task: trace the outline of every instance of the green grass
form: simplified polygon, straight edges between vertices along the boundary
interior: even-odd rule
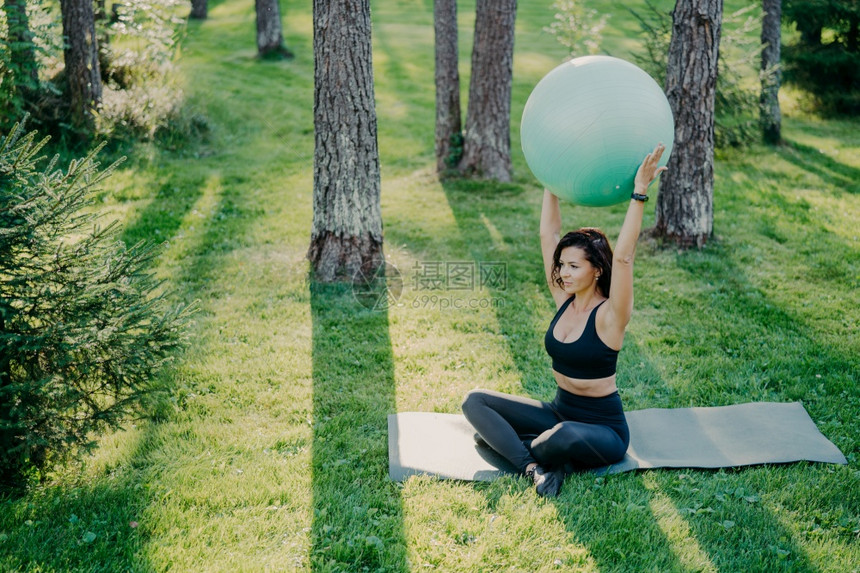
[[[34,571],[856,571],[860,560],[860,493],[858,357],[860,123],[817,120],[793,110],[784,120],[786,146],[720,153],[716,166],[715,240],[701,251],[678,253],[643,240],[636,265],[636,309],[619,363],[619,386],[627,408],[723,405],[757,400],[802,401],[821,430],[847,455],[850,465],[793,464],[724,471],[652,471],[607,477],[571,476],[558,500],[539,499],[523,478],[478,485],[415,477],[400,486],[387,480],[386,415],[397,411],[457,412],[464,393],[477,385],[545,399],[555,391],[541,339],[554,309],[544,286],[536,231],[541,195],[518,150],[518,118],[531,87],[565,55],[543,28],[550,21],[549,2],[520,2],[513,110],[514,183],[506,185],[460,182],[441,185],[433,174],[432,1],[392,0],[374,3],[374,41],[386,254],[403,275],[404,289],[397,305],[379,312],[358,305],[347,287],[311,285],[305,255],[310,235],[313,155],[311,21],[308,3],[291,0],[283,5],[286,42],[297,58],[288,62],[259,62],[254,57],[254,15],[246,1],[211,2],[208,21],[190,24],[180,63],[189,104],[204,112],[215,128],[209,141],[190,151],[166,152],[143,145],[104,189],[105,211],[124,222],[123,238],[167,241],[158,269],[181,300],[201,300],[191,348],[173,377],[170,402],[151,419],[104,438],[96,454],[60,470],[22,496],[0,499],[0,571]],[[415,289],[416,275],[433,263],[506,264],[506,285],[432,292]],[[564,206],[565,226],[598,225],[616,237],[624,207],[589,209]],[[620,3],[614,5],[606,49],[621,56],[635,50],[635,25]],[[467,86],[473,3],[460,5],[464,92]]]

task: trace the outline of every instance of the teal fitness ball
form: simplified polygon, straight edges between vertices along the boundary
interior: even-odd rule
[[[587,206],[606,206],[629,200],[636,172],[643,159],[661,142],[666,146],[659,165],[667,165],[674,141],[674,122],[671,109],[663,90],[646,72],[630,62],[609,56],[587,56],[570,60],[552,70],[537,84],[527,101],[521,121],[521,142],[526,161],[536,178],[554,194],[572,203]]]

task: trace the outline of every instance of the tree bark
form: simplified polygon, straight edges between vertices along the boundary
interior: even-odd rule
[[[781,83],[780,59],[781,41],[781,0],[762,0],[763,16],[761,39],[763,48],[761,55],[761,81],[762,87],[760,99],[760,120],[764,141],[769,144],[779,144],[781,140],[781,113],[778,95]]]
[[[459,163],[463,152],[463,140],[460,95],[457,13],[456,0],[435,0],[434,6],[436,114],[435,145],[437,172],[442,175],[455,169]]]
[[[291,58],[292,54],[284,45],[279,0],[255,0],[256,9],[257,43],[258,55],[262,58]]]
[[[372,64],[370,0],[313,0],[314,44],[314,121],[315,129],[313,222],[308,256],[316,280],[327,282],[351,278],[359,271],[370,277],[384,261],[382,253],[383,242],[380,197],[380,177]]]
[[[29,21],[26,10],[26,0],[4,0],[4,11],[6,15],[7,25],[8,44],[10,52],[10,58],[16,91],[25,103],[31,101],[33,96],[38,89],[38,66],[36,61],[33,35],[29,27]]]
[[[702,247],[713,233],[714,109],[721,21],[723,6],[722,0],[678,0],[673,13],[673,29],[669,50],[665,90],[675,118],[675,141],[667,172],[661,178],[656,210],[655,234],[684,248],[695,246]]]
[[[463,155],[459,168],[465,174],[505,182],[511,181],[510,136],[510,118],[515,18],[517,5],[516,0],[478,0],[476,8],[475,33],[471,67],[471,76]]]
[[[189,15],[189,19],[195,19],[202,20],[207,18],[208,6],[207,7],[208,0],[191,0],[191,11]]]
[[[68,83],[72,124],[78,128],[89,132],[93,130],[95,119],[94,112],[102,101],[102,85],[99,62],[97,40],[95,30],[93,4],[91,0],[61,0],[62,21],[65,44],[64,54],[66,78]]]
[[[95,0],[94,18],[95,22],[100,66],[102,73],[106,72],[110,65],[110,37],[108,31],[110,23],[107,12],[106,5],[106,0]]]

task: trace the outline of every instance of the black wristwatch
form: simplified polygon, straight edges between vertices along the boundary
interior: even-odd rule
[[[642,202],[644,202],[648,201],[649,197],[647,195],[643,194],[639,194],[635,192],[631,194],[631,199]]]

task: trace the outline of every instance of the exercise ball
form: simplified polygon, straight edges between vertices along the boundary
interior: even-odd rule
[[[587,206],[606,206],[629,200],[636,172],[643,159],[661,142],[666,146],[659,165],[667,165],[674,139],[674,123],[671,109],[662,89],[646,72],[630,62],[610,56],[585,56],[568,61],[549,72],[534,88],[528,99],[522,116],[521,129],[522,147],[527,163],[537,179],[554,194],[572,203]]]

